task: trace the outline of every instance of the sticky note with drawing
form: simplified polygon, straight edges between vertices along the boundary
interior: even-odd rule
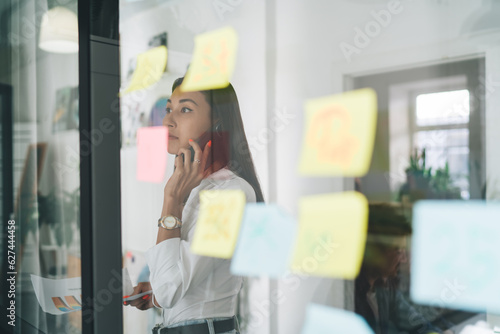
[[[137,58],[136,67],[127,88],[120,93],[120,96],[124,95],[137,90],[141,90],[149,87],[160,80],[165,70],[167,62],[167,48],[164,46],[159,46],[138,55]]]
[[[162,126],[158,126],[154,127],[139,128],[137,134],[137,180],[140,181],[159,183],[163,181],[164,176],[167,163],[167,159],[168,131],[166,127]]]
[[[195,45],[192,60],[190,64],[184,80],[180,88],[184,91],[193,91],[223,88],[228,86],[233,73],[236,61],[238,38],[236,31],[231,26],[201,34],[195,37]]]
[[[200,207],[199,214],[195,229],[193,240],[191,247],[191,251],[196,254],[207,256],[223,258],[230,258],[233,254],[236,243],[245,206],[246,200],[244,192],[240,190],[204,190],[200,192]]]
[[[267,205],[263,203],[250,203],[246,205],[238,242],[231,264],[231,271],[234,275],[247,276],[255,276],[266,275],[269,277],[278,278],[287,271],[290,260],[290,255],[295,237],[297,224],[293,218],[282,209],[276,205]]]
[[[367,173],[370,164],[373,148],[376,128],[377,108],[377,102],[376,93],[371,89],[368,88],[307,101],[305,105],[305,134],[303,140],[301,157],[299,167],[299,174],[310,176],[361,176]]]
[[[487,311],[496,314],[500,314],[500,287],[498,283],[500,279],[500,254],[498,247],[500,232],[500,203],[496,202],[474,201],[418,201],[413,208],[413,227],[411,261],[411,284],[410,288],[411,298],[418,303],[446,308],[460,309],[474,311]]]
[[[341,334],[350,334],[354,333],[359,334],[373,334],[373,330],[369,326],[365,320],[359,315],[349,311],[313,303],[308,303],[306,310],[306,314],[304,324],[301,333],[304,334],[328,334],[332,333]]]
[[[368,203],[365,197],[359,192],[343,192],[345,193],[316,195],[302,198],[299,203],[299,227],[292,258],[291,270],[315,276],[331,277],[347,279],[354,279],[358,274],[363,258],[367,232],[368,210]]]

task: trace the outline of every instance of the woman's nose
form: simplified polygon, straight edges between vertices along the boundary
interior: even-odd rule
[[[170,114],[166,114],[162,121],[163,125],[167,127],[175,127],[176,123],[175,122],[174,116],[173,118],[172,113],[168,113]]]

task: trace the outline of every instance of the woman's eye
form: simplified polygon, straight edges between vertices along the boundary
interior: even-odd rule
[[[170,108],[166,108],[165,110],[166,114],[167,114],[171,113],[171,109]]]
[[[185,107],[181,109],[181,112],[185,113],[188,112],[192,111],[192,110],[186,107]]]

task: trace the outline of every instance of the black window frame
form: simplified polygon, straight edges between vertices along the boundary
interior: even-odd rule
[[[81,198],[81,251],[83,308],[82,313],[82,334],[105,333],[123,333],[121,268],[122,264],[120,190],[120,106],[118,94],[120,86],[119,57],[119,0],[102,1],[94,0],[87,1],[79,0],[78,5],[79,39],[80,166]]]

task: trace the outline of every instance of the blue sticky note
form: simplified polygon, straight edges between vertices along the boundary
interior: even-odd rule
[[[411,284],[411,298],[418,303],[442,307],[475,311],[487,311],[500,314],[500,203],[480,201],[419,201],[414,207],[413,220]]]
[[[278,278],[287,271],[289,263],[297,226],[296,222],[280,208],[275,205],[268,205],[261,203],[251,203],[246,205],[238,242],[231,264],[231,271],[234,275],[245,276],[253,276],[266,275],[273,278]]]
[[[329,334],[333,333],[338,334],[373,334],[373,331],[362,317],[352,312],[317,304],[310,303],[307,307],[306,312],[306,316],[304,325],[301,334]]]

